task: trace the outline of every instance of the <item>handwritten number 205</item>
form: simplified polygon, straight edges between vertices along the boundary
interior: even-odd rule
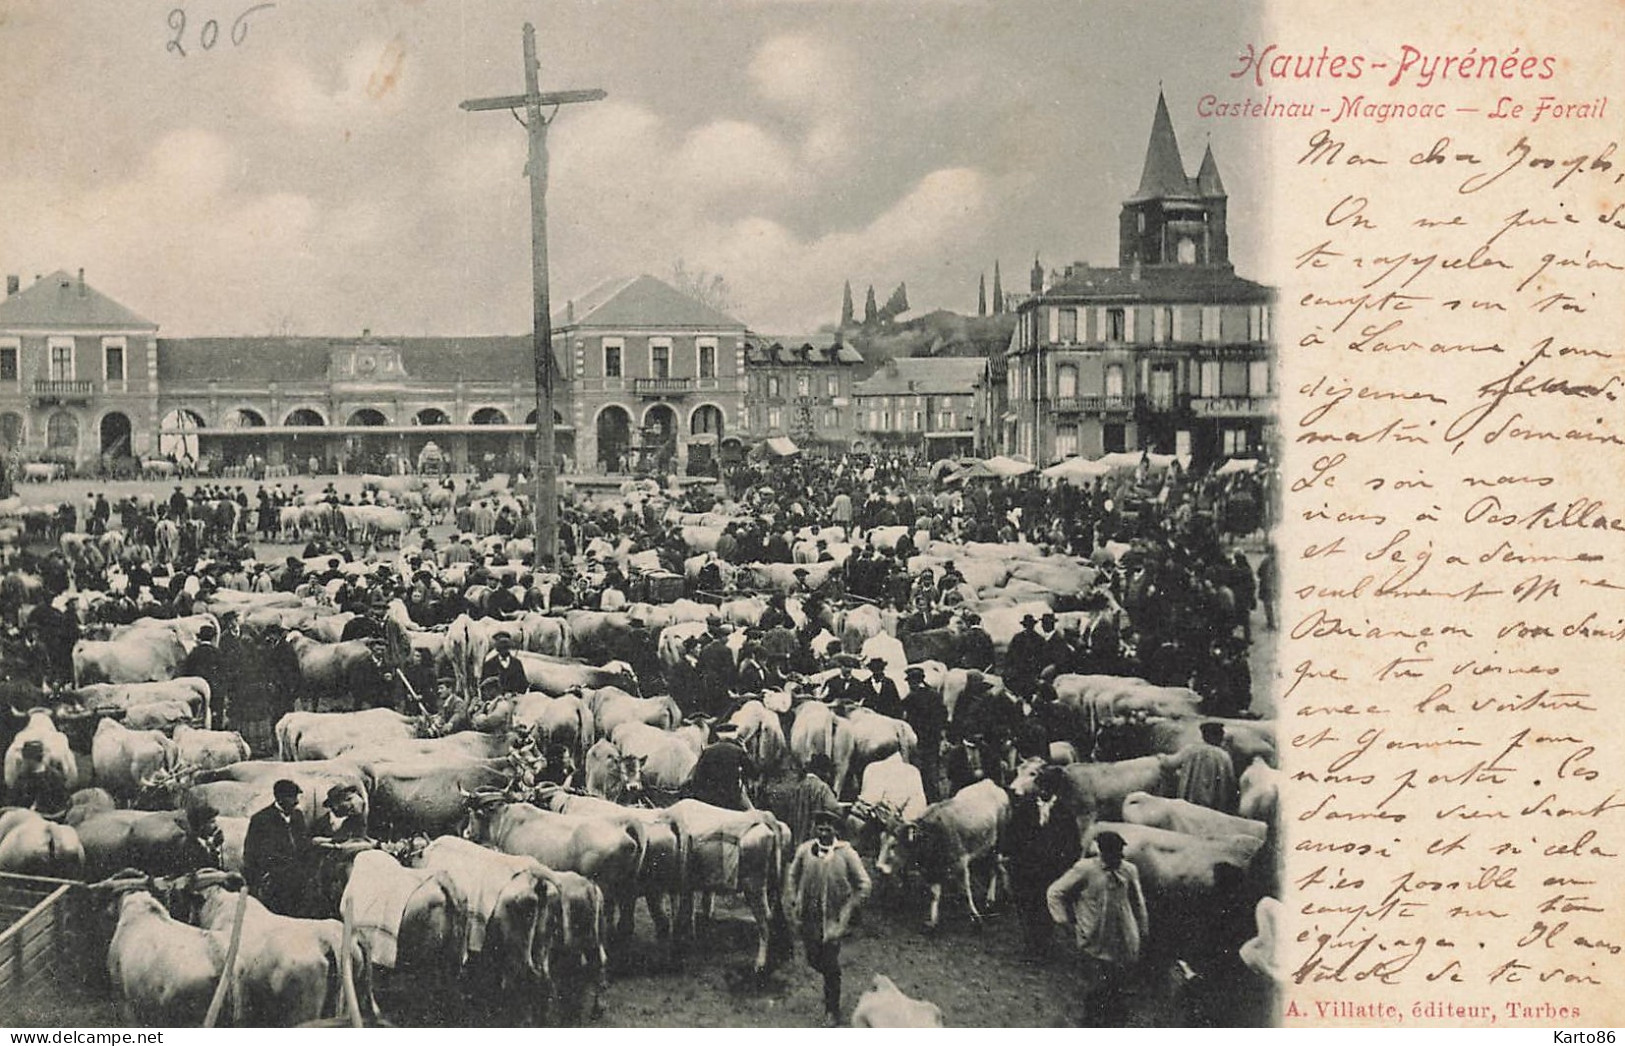
[[[183,58],[187,56],[185,40],[188,20],[185,9],[177,7],[170,11],[166,22],[174,35],[167,43],[166,50]],[[233,46],[240,46],[247,40],[249,25],[248,19],[258,12],[275,7],[275,3],[261,3],[252,6],[241,12],[233,22],[230,31],[230,39]],[[204,51],[212,50],[218,42],[220,30],[219,21],[210,18],[202,24],[197,33],[197,45]]]

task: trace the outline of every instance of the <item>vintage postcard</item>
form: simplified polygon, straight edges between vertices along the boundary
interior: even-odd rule
[[[1614,57],[1625,10],[1603,1],[1536,13],[1511,3],[1264,2],[612,0],[0,1],[0,274],[0,803],[0,1024],[21,1028],[364,1027],[1542,1027],[1590,1044],[1621,1019],[1621,721],[1610,686],[1625,661],[1620,320],[1625,280],[1625,79]]]

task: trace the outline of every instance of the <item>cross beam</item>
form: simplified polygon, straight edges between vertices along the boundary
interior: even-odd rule
[[[554,431],[554,368],[548,276],[546,197],[548,155],[545,136],[552,117],[543,117],[543,109],[571,103],[598,101],[607,96],[602,89],[581,89],[541,93],[534,26],[526,22],[523,31],[525,94],[465,100],[459,108],[471,112],[524,109],[529,143],[529,161],[526,171],[530,181],[532,220],[533,330],[533,360],[537,406],[534,508],[535,519],[533,565],[538,571],[557,564],[559,513]]]

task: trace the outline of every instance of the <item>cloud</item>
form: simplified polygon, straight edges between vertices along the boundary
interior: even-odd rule
[[[838,106],[849,96],[851,80],[844,59],[826,43],[806,35],[788,34],[770,38],[758,50],[748,67],[748,73],[758,93],[768,100],[797,115],[807,115]]]

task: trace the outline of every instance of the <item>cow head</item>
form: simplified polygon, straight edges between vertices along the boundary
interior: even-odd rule
[[[489,838],[491,831],[491,821],[510,800],[506,793],[488,789],[478,789],[473,792],[466,791],[459,782],[457,786],[464,810],[464,816],[459,835],[469,841],[482,843]]]

